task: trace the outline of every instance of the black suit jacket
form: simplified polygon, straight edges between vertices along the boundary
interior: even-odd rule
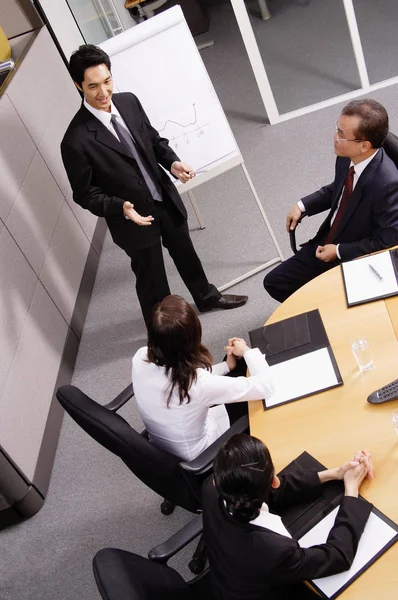
[[[345,211],[335,237],[334,243],[340,244],[339,251],[342,260],[350,260],[362,255],[387,248],[398,244],[398,169],[392,161],[381,148],[365,169],[357,181],[353,194]],[[330,222],[340,197],[349,168],[350,158],[337,157],[334,182],[322,188],[318,191],[301,199],[307,213],[313,215],[331,209],[312,242],[318,244],[325,238],[330,228]]]
[[[128,154],[112,133],[82,105],[69,125],[61,144],[61,151],[64,164],[73,192],[74,201],[97,216],[105,217],[114,241],[125,250],[141,249],[153,245],[159,237],[159,229],[155,219],[151,227],[141,227],[123,217],[123,205],[124,201],[131,201],[139,214],[146,216],[154,213],[154,202],[134,158]],[[113,94],[113,101],[130,130],[146,161],[146,165],[151,174],[160,184],[165,202],[174,204],[182,218],[187,219],[186,210],[178,192],[168,176],[159,165],[170,171],[171,164],[179,158],[169,146],[167,140],[161,137],[151,125],[137,97],[130,93]]]
[[[281,600],[289,597],[289,585],[318,577],[328,576],[348,569],[353,561],[359,540],[371,510],[371,505],[353,497],[344,497],[333,527],[325,544],[302,549],[296,541],[265,528],[250,524],[243,525],[236,522],[226,509],[210,479],[203,486],[203,504],[204,538],[209,555],[210,566],[216,597],[220,600]],[[273,493],[269,503],[270,511],[277,514],[279,508],[320,494],[322,488],[316,471],[309,472],[299,471],[295,474],[281,477],[281,487]]]

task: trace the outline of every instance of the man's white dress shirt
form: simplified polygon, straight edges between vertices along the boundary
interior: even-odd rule
[[[112,124],[111,119],[112,115],[116,115],[117,119],[122,126],[130,133],[127,126],[113,102],[111,100],[111,111],[109,112],[92,107],[91,105],[87,103],[86,99],[84,99],[84,105],[86,109],[90,112],[120,141]]]
[[[224,377],[230,370],[225,362],[214,365],[211,372],[203,368],[197,368],[197,379],[189,390],[190,402],[184,401],[180,406],[178,392],[174,388],[168,408],[166,403],[168,398],[170,382],[164,368],[147,361],[147,346],[137,351],[132,361],[132,380],[138,409],[149,435],[150,442],[185,460],[193,460],[223,433],[229,428],[230,423],[224,404],[268,398],[273,392],[270,370],[264,356],[258,348],[246,350],[244,357],[251,374],[251,377]]]

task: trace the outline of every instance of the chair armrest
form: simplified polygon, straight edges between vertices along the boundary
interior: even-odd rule
[[[194,539],[202,533],[203,527],[202,515],[197,515],[197,516],[165,542],[151,549],[148,554],[148,558],[153,561],[158,562],[165,563],[173,556],[192,541]]]
[[[134,396],[134,392],[132,383],[131,383],[120,393],[119,393],[117,397],[108,404],[104,405],[105,408],[113,412],[117,412],[124,404]]]
[[[244,415],[231,425],[229,429],[217,439],[197,457],[191,461],[179,463],[180,467],[185,471],[199,475],[205,473],[211,466],[216,455],[223,444],[227,441],[235,434],[247,431],[249,428],[248,416]]]
[[[289,230],[289,239],[291,248],[293,253],[297,255],[297,250],[296,239],[295,235],[297,226],[307,214],[306,212],[303,212],[300,218],[297,222],[295,229],[291,230]]]

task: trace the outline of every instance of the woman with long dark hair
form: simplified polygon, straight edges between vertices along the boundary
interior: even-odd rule
[[[226,347],[227,357],[225,362],[213,365],[209,350],[201,343],[202,332],[200,320],[191,306],[181,297],[171,294],[155,306],[148,327],[148,346],[138,350],[132,360],[132,379],[138,408],[152,443],[185,460],[192,460],[229,428],[230,422],[224,404],[269,398],[273,391],[269,368],[264,357],[258,349],[250,349],[244,340],[237,338],[230,338]],[[236,368],[237,362],[243,356],[250,371],[250,377],[224,377]]]
[[[276,476],[270,452],[260,440],[247,434],[236,434],[219,451],[214,462],[214,480],[210,479],[204,484],[202,502],[203,511],[204,539],[208,553],[215,595],[219,600],[302,600],[319,598],[301,583],[310,579],[332,575],[348,569],[353,561],[359,540],[373,506],[358,499],[358,491],[365,477],[373,478],[370,456],[365,450],[357,452],[353,459],[339,467],[318,472],[314,469],[298,469],[278,478]],[[286,529],[278,512],[285,507],[322,496],[322,484],[332,480],[343,480],[346,491],[326,543],[303,549]]]

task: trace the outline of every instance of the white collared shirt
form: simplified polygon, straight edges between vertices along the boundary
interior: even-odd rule
[[[129,132],[129,130],[127,126],[113,102],[111,100],[111,111],[109,112],[92,107],[86,100],[85,97],[83,103],[86,109],[90,111],[120,142],[119,137],[118,137],[111,121],[112,115],[116,115],[117,119],[122,126]]]
[[[259,516],[254,519],[250,523],[270,530],[281,535],[291,538],[292,536],[285,527],[280,516],[269,512],[269,508],[267,504],[263,503],[261,507]]]
[[[355,165],[351,160],[349,168],[354,167],[353,192],[360,177],[365,169],[374,158],[380,149],[378,148],[371,156]],[[342,191],[333,215],[331,219],[330,226],[332,226],[336,216],[344,191],[344,186]],[[296,203],[303,214],[306,210],[303,202],[301,200]],[[339,243],[336,247],[336,250],[338,258],[341,259],[339,251]]]
[[[166,402],[170,391],[170,377],[166,375],[165,367],[158,366],[147,360],[148,352],[147,346],[137,351],[132,360],[132,379],[135,393],[136,405],[147,430],[151,442],[184,460],[191,460],[195,458],[229,428],[229,419],[224,404],[228,403],[249,401],[270,397],[274,390],[269,367],[263,354],[256,348],[246,350],[244,357],[250,372],[250,377],[224,377],[230,370],[225,362],[213,366],[211,371],[201,368],[196,369],[197,377],[189,389],[190,401],[180,404],[178,390],[173,389],[168,407]]]
[[[259,515],[254,519],[250,521],[250,525],[251,524],[265,528],[270,530],[283,536],[291,538],[292,536],[285,527],[280,516],[269,512],[269,506],[264,502],[260,509]],[[225,500],[223,500],[224,505],[227,509],[227,504]],[[228,513],[232,515],[233,517],[232,513]]]

